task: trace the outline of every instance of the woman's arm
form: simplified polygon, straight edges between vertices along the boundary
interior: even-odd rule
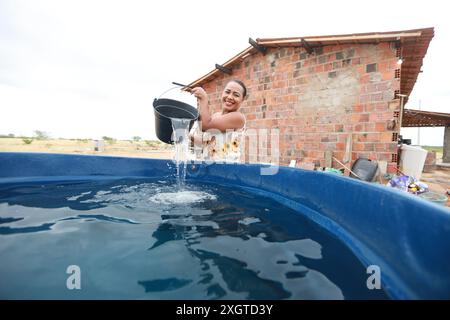
[[[202,131],[206,130],[203,128],[205,123],[209,123],[211,120],[211,116],[209,111],[208,102],[208,98],[207,94],[203,88],[199,87],[196,87],[191,90],[191,94],[193,94],[197,99],[201,122],[200,129]]]
[[[218,114],[213,117],[210,117],[210,121],[205,123],[206,122],[202,121],[202,131],[206,131],[210,129],[216,129],[224,132],[228,129],[239,129],[244,127],[245,123],[245,119],[244,115],[239,112],[232,112],[225,114]]]

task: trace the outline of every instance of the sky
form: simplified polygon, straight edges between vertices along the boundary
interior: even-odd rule
[[[443,112],[450,112],[450,65],[447,61],[450,50],[450,24],[444,0],[415,1],[323,1],[270,0],[248,1],[236,0],[218,1],[196,0],[135,1],[69,0],[0,0],[0,134],[33,135],[35,130],[44,131],[54,138],[98,138],[105,136],[121,139],[130,139],[136,135],[144,139],[156,139],[152,103],[154,99],[163,96],[196,105],[192,96],[176,89],[163,93],[173,87],[172,82],[190,83],[214,69],[216,63],[222,64],[248,46],[248,38],[292,37],[391,31],[430,27],[435,27],[435,36],[431,42],[420,74],[406,108]],[[442,145],[444,128],[421,128],[420,143],[424,145]],[[402,129],[403,136],[417,142],[417,129]]]

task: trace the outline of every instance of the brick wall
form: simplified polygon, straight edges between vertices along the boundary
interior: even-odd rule
[[[325,153],[330,150],[337,159],[342,160],[344,156],[347,138],[351,135],[352,147],[352,160],[362,157],[387,162],[387,172],[394,172],[396,167],[398,126],[399,100],[394,99],[395,93],[400,87],[400,76],[396,49],[389,43],[380,43],[376,45],[370,44],[325,46],[321,48],[316,48],[312,54],[308,54],[300,47],[270,48],[266,55],[254,54],[234,66],[232,76],[224,74],[204,85],[205,90],[209,93],[212,111],[220,111],[220,98],[223,88],[229,79],[234,78],[242,79],[247,87],[250,94],[240,109],[247,117],[247,128],[260,129],[275,128],[279,130],[279,163],[287,166],[292,158],[301,163],[325,166]],[[269,155],[271,147],[270,138],[265,141],[246,143],[246,160],[267,162],[265,158],[258,157],[256,153],[266,150]],[[339,165],[333,161],[334,167]]]
[[[436,169],[436,152],[434,151],[428,151],[425,161],[423,171],[427,173],[432,172]]]

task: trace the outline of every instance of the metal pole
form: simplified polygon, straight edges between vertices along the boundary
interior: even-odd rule
[[[403,111],[404,98],[408,96],[407,95],[399,94],[397,95],[400,96],[401,99],[400,104],[399,124],[399,133],[400,135],[402,125]],[[397,154],[400,155],[397,160],[397,171],[398,169],[398,165],[401,164],[400,160],[401,156],[400,149],[399,151],[398,149]]]
[[[418,139],[417,144],[418,145],[420,146],[420,126],[418,127],[417,136],[417,141]],[[419,100],[419,110],[421,110],[421,100]]]

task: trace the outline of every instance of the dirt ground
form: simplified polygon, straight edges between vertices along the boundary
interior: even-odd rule
[[[112,142],[102,142],[99,144],[92,140],[84,139],[58,139],[38,140],[34,139],[30,144],[26,144],[21,138],[0,138],[0,152],[34,152],[80,154],[118,156],[169,159],[173,159],[173,153],[172,146],[154,142],[119,140]]]
[[[446,206],[450,208],[450,195],[446,194],[447,190],[450,190],[450,168],[446,169],[437,169],[432,172],[428,173],[423,173],[421,179],[422,182],[426,183],[431,191],[447,196]]]

